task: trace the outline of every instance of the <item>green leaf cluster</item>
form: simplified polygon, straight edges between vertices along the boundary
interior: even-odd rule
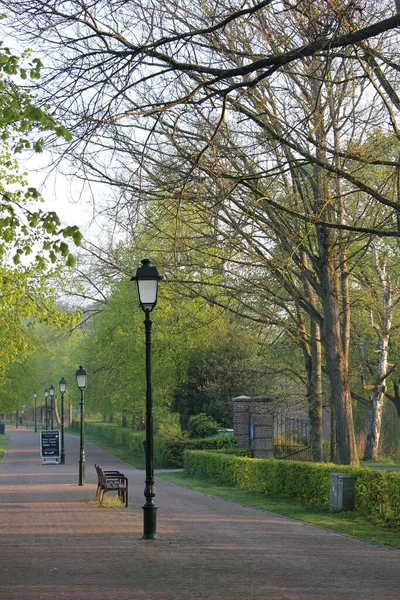
[[[66,140],[72,139],[70,133],[56,120],[47,107],[40,106],[34,97],[27,91],[18,85],[17,78],[24,80],[28,77],[35,79],[39,78],[42,64],[38,58],[30,59],[28,52],[19,58],[8,49],[0,46],[0,231],[0,263],[4,260],[7,253],[12,252],[11,259],[15,265],[21,264],[25,256],[30,263],[34,255],[40,267],[47,263],[55,264],[59,258],[69,266],[74,266],[74,258],[65,239],[71,239],[75,245],[80,245],[81,235],[77,227],[62,227],[55,212],[43,212],[37,205],[43,200],[38,190],[28,184],[25,174],[20,171],[16,156],[26,150],[43,151],[44,143],[41,132],[49,131]]]
[[[0,412],[13,412],[22,402],[28,407],[32,406],[34,388],[38,393],[38,404],[41,400],[41,391],[52,383],[56,384],[62,375],[64,350],[71,338],[64,335],[65,339],[60,339],[61,331],[70,331],[77,323],[79,314],[66,312],[55,306],[56,292],[53,277],[48,273],[37,268],[25,269],[8,269],[0,266]],[[55,367],[52,374],[52,363]]]
[[[219,432],[220,426],[213,418],[209,416],[204,413],[199,413],[199,414],[191,416],[188,421],[188,434],[189,438],[202,438],[215,435]]]
[[[158,304],[152,315],[152,372],[154,413],[154,423],[157,431],[170,433],[180,431],[179,421],[186,427],[188,417],[203,411],[225,426],[232,426],[232,396],[245,392],[244,385],[251,377],[259,383],[261,367],[258,371],[255,367],[258,359],[252,355],[258,351],[258,344],[237,325],[230,323],[229,315],[215,306],[199,298],[186,298],[183,302],[179,293],[163,283],[160,287]],[[143,323],[143,312],[138,308],[135,285],[127,279],[108,283],[107,301],[92,305],[91,310],[95,315],[88,324],[83,351],[85,368],[91,373],[91,400],[88,396],[88,407],[106,420],[117,420],[138,429],[143,428],[145,400],[145,333]],[[253,380],[252,389],[257,387]]]

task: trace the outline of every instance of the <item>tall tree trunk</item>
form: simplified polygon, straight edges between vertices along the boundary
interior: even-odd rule
[[[357,466],[359,461],[355,438],[350,389],[348,379],[348,366],[346,360],[346,354],[343,348],[340,317],[337,275],[333,255],[333,232],[318,224],[317,229],[319,248],[320,271],[322,288],[322,301],[324,317],[322,335],[323,344],[325,352],[327,372],[329,377],[336,424],[337,454],[334,461],[339,464],[349,464]]]
[[[348,298],[347,276],[341,264],[345,247],[337,232],[322,225],[316,225],[318,249],[319,272],[321,287],[321,297],[323,317],[322,340],[325,352],[326,366],[331,388],[332,401],[335,414],[336,432],[336,450],[335,463],[357,465],[359,461],[354,431],[351,395],[348,378],[348,358],[350,315],[350,308]],[[321,86],[329,67],[318,59],[311,59],[311,66],[312,94],[315,107],[313,114],[317,160],[322,162],[326,160],[326,133],[325,126],[326,108],[322,99]],[[313,185],[315,211],[323,221],[332,222],[341,218],[341,193],[336,201],[332,200],[331,183],[325,171],[316,164],[314,168]],[[339,274],[341,274],[341,285],[339,289]]]
[[[376,247],[373,248],[374,265],[379,277],[380,291],[383,302],[384,310],[383,324],[381,327],[375,326],[372,313],[371,316],[371,323],[378,335],[378,365],[376,382],[372,397],[370,409],[370,415],[365,449],[363,458],[366,460],[377,460],[378,455],[381,430],[385,387],[388,368],[389,350],[389,344],[394,308],[391,291],[390,280],[386,268],[386,260],[381,261]]]
[[[323,440],[323,413],[322,400],[323,396],[322,389],[322,351],[320,335],[320,325],[314,321],[311,321],[311,361],[312,365],[311,390],[311,394],[309,398],[309,412],[311,424],[311,443],[313,460],[319,462],[324,461]]]
[[[383,407],[384,401],[384,392],[385,386],[382,385],[375,389],[373,394],[370,408],[369,423],[368,425],[369,429],[367,435],[365,448],[363,458],[363,460],[369,460],[376,461],[378,457],[379,444],[381,431]]]
[[[306,393],[311,430],[311,443],[312,459],[317,462],[323,461],[323,438],[322,415],[322,360],[321,343],[319,333],[319,327],[315,322],[311,321],[311,328],[310,335],[307,331],[301,310],[298,307],[298,333],[301,339],[300,343],[303,350],[304,363],[307,376]]]
[[[307,390],[308,408],[311,427],[311,441],[312,457],[315,462],[322,462],[324,458],[323,445],[323,436],[322,385],[322,354],[320,324],[316,319],[310,318],[310,333],[307,337],[305,325],[303,328],[303,336],[304,338],[303,347],[307,376]],[[307,276],[302,277],[304,293],[309,304],[315,308],[317,314],[315,293]],[[304,271],[308,271],[308,263],[306,253],[302,252],[302,262]]]
[[[331,462],[335,462],[335,458],[337,454],[337,441],[336,436],[337,430],[336,426],[335,413],[333,405],[332,398],[330,398],[330,405],[331,425],[331,429],[330,452],[330,460]]]

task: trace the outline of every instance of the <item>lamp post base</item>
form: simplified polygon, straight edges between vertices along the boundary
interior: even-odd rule
[[[143,513],[143,532],[142,539],[157,539],[156,530],[157,505],[153,502],[150,501],[145,503],[142,507],[144,512]]]
[[[81,486],[83,486],[85,482],[85,462],[81,461],[79,461],[79,481],[78,485]]]

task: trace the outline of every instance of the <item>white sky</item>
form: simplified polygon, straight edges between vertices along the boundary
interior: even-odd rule
[[[63,225],[77,225],[86,238],[93,237],[97,240],[101,239],[101,225],[94,222],[94,215],[91,196],[88,190],[84,191],[82,182],[78,180],[75,182],[65,177],[51,168],[51,157],[47,152],[25,155],[16,155],[21,170],[28,173],[28,185],[38,189],[46,201],[41,207],[44,211],[55,211],[61,220]],[[1,40],[4,46],[9,47],[15,54],[20,54],[27,45],[23,44],[13,37],[12,30],[7,36],[3,28]],[[40,49],[36,47],[32,55],[41,57]],[[104,197],[106,191],[98,189],[99,193]]]
[[[28,185],[38,188],[46,202],[40,206],[43,210],[56,212],[64,225],[77,225],[86,238],[101,237],[101,226],[95,221],[91,195],[88,190],[84,189],[82,181],[66,177],[49,166],[50,157],[45,153],[33,155],[29,159],[20,162],[21,168],[27,172]]]

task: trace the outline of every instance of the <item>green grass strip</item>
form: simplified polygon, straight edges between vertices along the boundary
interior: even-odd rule
[[[368,518],[353,511],[333,512],[328,509],[303,505],[294,501],[257,492],[250,492],[227,486],[219,485],[212,481],[188,476],[184,473],[157,473],[157,477],[196,491],[243,505],[274,513],[327,529],[353,536],[369,542],[383,544],[400,550],[400,530],[387,527],[377,520]]]
[[[8,443],[8,436],[4,434],[1,434],[0,437],[0,461],[2,460],[6,451]]]
[[[143,456],[138,456],[133,454],[132,449],[117,445],[116,444],[112,445],[108,443],[101,438],[91,433],[85,433],[85,439],[119,459],[133,466],[138,469],[145,469],[145,460]],[[79,435],[79,432],[71,428],[67,432],[75,435]]]

